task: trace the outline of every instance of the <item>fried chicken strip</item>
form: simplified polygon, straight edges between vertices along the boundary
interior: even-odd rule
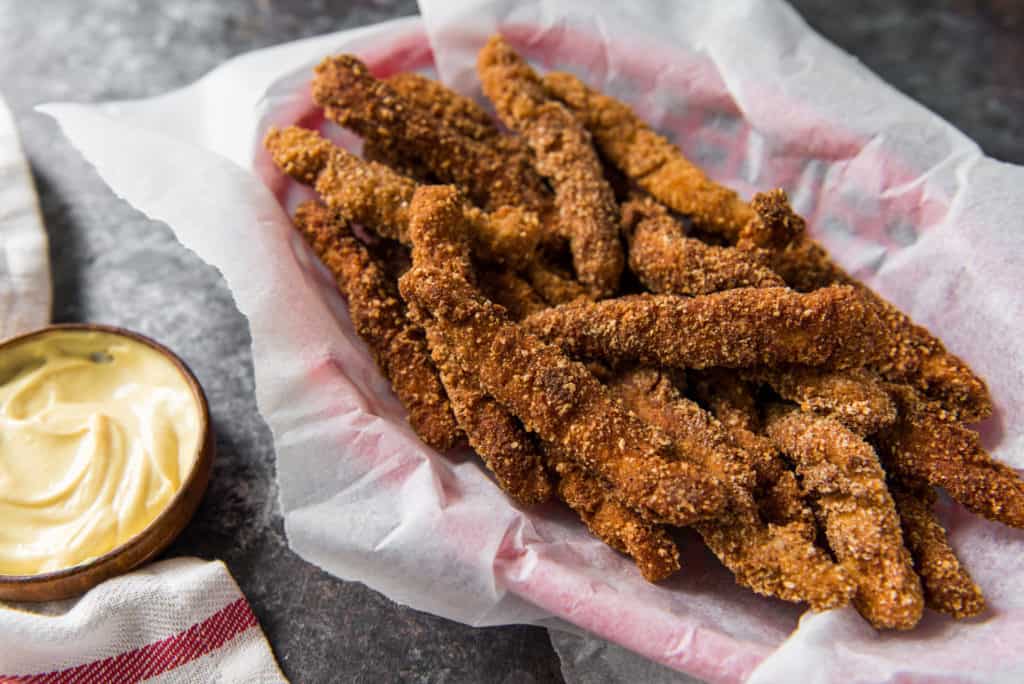
[[[737,247],[748,252],[757,252],[762,249],[784,250],[788,245],[803,239],[806,235],[806,222],[791,207],[786,193],[781,189],[757,193],[751,201],[750,206],[755,216],[742,228],[737,243]]]
[[[556,306],[578,301],[591,301],[591,298],[584,287],[567,273],[562,272],[546,263],[544,259],[539,257],[526,266],[525,275],[536,292],[546,301],[549,306]]]
[[[617,207],[612,189],[604,177],[601,164],[591,143],[590,136],[566,107],[546,95],[540,79],[529,66],[499,35],[492,37],[478,54],[477,71],[485,93],[506,125],[521,134],[534,153],[538,171],[549,179],[555,191],[560,230],[569,240],[577,277],[595,299],[615,293],[624,265],[624,257],[617,226]]]
[[[817,533],[813,513],[804,500],[803,493],[792,471],[787,468],[774,444],[761,434],[762,424],[752,387],[741,379],[735,372],[722,369],[713,369],[696,374],[693,385],[697,397],[730,432],[737,444],[748,453],[757,475],[756,497],[761,515],[766,521],[799,530],[804,538],[813,541]]]
[[[451,126],[458,133],[479,142],[485,142],[502,151],[507,150],[510,155],[531,155],[523,142],[515,136],[502,135],[489,115],[475,101],[452,90],[439,81],[415,73],[401,72],[384,79],[386,83],[400,95],[421,110]],[[379,141],[368,130],[364,141],[363,158],[384,163],[405,175],[424,183],[435,182],[433,175],[423,163],[403,149],[388,144],[388,140]]]
[[[478,274],[480,288],[487,298],[505,307],[512,319],[519,321],[550,306],[529,283],[510,270],[504,269],[488,269]]]
[[[816,497],[826,535],[836,558],[849,569],[858,586],[854,603],[860,613],[876,628],[909,629],[919,622],[923,609],[922,587],[902,538],[899,518],[885,481],[885,474],[873,449],[859,437],[836,421],[780,406],[770,407],[766,423],[767,433],[780,449],[794,460],[805,489]]]
[[[878,434],[876,439],[891,471],[906,479],[924,481],[946,490],[952,498],[979,515],[1015,527],[1024,527],[1024,483],[1014,469],[993,459],[981,445],[979,435],[957,421],[955,415],[943,409],[940,404],[926,400],[911,387],[904,385],[889,385],[890,394],[897,405],[898,417],[894,425]]]
[[[794,289],[805,292],[836,284],[850,285],[859,288],[865,298],[875,306],[889,333],[884,341],[883,354],[872,366],[890,382],[910,384],[939,402],[965,422],[981,421],[991,415],[992,403],[986,384],[961,359],[947,351],[940,340],[865,285],[848,275],[828,254],[822,246],[802,233],[802,221],[790,208],[784,194],[767,194],[754,201],[758,215],[770,232],[787,235],[790,242],[750,239],[740,241],[740,246],[752,248],[758,254],[766,254],[773,269]]]
[[[664,137],[656,133],[625,104],[591,88],[570,73],[552,72],[543,77],[543,85],[548,92],[568,106],[588,130],[606,158],[651,195],[675,211],[689,216],[700,229],[722,235],[735,242],[746,224],[755,218],[753,210],[733,191],[711,180],[676,147]]]
[[[534,314],[524,322],[529,330],[546,340],[557,344],[570,355],[682,368],[775,366],[788,363],[815,366],[845,367],[858,366],[873,357],[882,328],[874,312],[852,287],[831,287],[803,295],[785,288],[744,288],[691,298],[668,295],[634,295],[595,303],[566,305]]]
[[[804,412],[832,417],[860,436],[873,434],[879,430],[892,424],[896,419],[896,407],[885,387],[875,374],[862,368],[851,368],[837,371],[803,367],[789,367],[751,371],[749,377],[769,385],[782,397],[798,404]]]
[[[539,212],[549,201],[544,184],[528,157],[499,152],[488,145],[463,135],[445,120],[436,118],[397,93],[390,85],[373,77],[364,64],[352,55],[341,55],[325,59],[316,67],[312,88],[314,102],[323,107],[327,118],[365,137],[372,137],[379,147],[403,150],[419,159],[438,179],[460,185],[478,205],[486,209],[496,209],[503,206],[519,206]]]
[[[400,149],[388,145],[373,138],[364,138],[361,156],[365,161],[378,163],[386,166],[396,173],[421,184],[429,184],[438,182],[432,172],[419,160]]]
[[[728,247],[714,246],[686,236],[682,225],[672,217],[664,207],[650,198],[634,198],[623,205],[621,223],[629,243],[629,266],[645,287],[656,293],[691,295],[706,294],[741,287],[771,287],[784,286],[782,279],[769,268],[761,264],[750,252]]]
[[[396,395],[408,411],[410,424],[426,444],[443,451],[452,447],[461,436],[448,398],[432,362],[421,330],[409,320],[394,283],[350,232],[343,218],[320,203],[307,201],[296,209],[295,224],[336,279],[340,290],[348,302],[350,316],[357,332],[370,349],[380,369],[389,380]]]
[[[410,317],[425,329],[431,356],[439,372],[456,418],[470,444],[493,474],[502,490],[525,506],[550,500],[553,488],[543,464],[543,457],[534,440],[508,411],[481,389],[478,377],[469,368],[462,365],[446,339],[437,329],[431,317],[422,314],[414,304],[409,304]],[[476,280],[468,239],[459,241],[439,239],[449,222],[458,225],[467,236],[464,201],[456,192],[447,195],[434,212],[413,213],[410,217],[410,234],[419,237],[413,241],[412,262],[445,264],[467,280]],[[442,225],[425,225],[431,221]]]
[[[350,221],[362,224],[384,237],[409,245],[409,206],[417,186],[414,181],[398,174],[385,165],[362,160],[320,136],[317,132],[296,127],[290,127],[282,130],[272,129],[263,140],[276,165],[285,173],[304,184],[313,185],[326,203]],[[519,208],[503,207],[489,214],[466,204],[465,212],[471,228],[474,252],[484,260],[520,267],[531,262],[541,235],[537,215]]]
[[[900,516],[905,543],[914,560],[915,568],[922,580],[926,605],[934,610],[947,614],[957,619],[979,615],[985,608],[985,601],[980,589],[960,562],[950,545],[945,531],[934,511],[936,496],[934,490],[926,485],[912,485],[897,480],[889,485]]]
[[[709,413],[681,395],[670,376],[655,368],[637,367],[615,373],[607,385],[612,395],[645,420],[663,430],[674,439],[687,460],[696,463],[706,472],[710,472],[729,487],[732,507],[749,509],[753,504],[750,494],[755,485],[754,465],[749,455],[737,446],[726,428]]]
[[[439,81],[416,73],[402,72],[389,77],[384,81],[399,95],[420,109],[429,113],[435,118],[443,121],[459,134],[479,142],[493,141],[500,146],[499,138],[504,139],[491,117],[477,102],[451,89]],[[521,146],[521,141],[509,135],[507,140]]]
[[[546,442],[565,447],[576,464],[613,486],[621,502],[644,515],[649,521],[684,525],[718,514],[726,502],[723,483],[679,458],[677,447],[667,436],[630,414],[610,397],[605,387],[581,364],[573,361],[511,321],[505,310],[482,296],[456,267],[436,260],[422,264],[414,252],[414,267],[399,281],[403,298],[432,318],[432,323],[458,356],[461,366],[477,370],[481,387]],[[446,187],[426,187],[417,191],[411,211],[424,217],[413,224],[438,232],[433,235],[413,234],[413,242],[443,240],[455,243],[464,239],[459,221],[447,219],[456,190]]]
[[[711,550],[735,575],[738,583],[750,588],[757,593],[795,602],[808,602],[816,611],[847,605],[856,588],[845,570],[835,564],[796,526],[769,525],[761,521],[749,493],[754,483],[754,457],[738,447],[727,429],[712,416],[677,391],[670,380],[657,370],[641,368],[622,373],[610,385],[613,394],[644,420],[664,430],[691,457],[730,485],[732,504],[720,518],[697,523],[695,527]]]
[[[495,477],[501,489],[523,505],[541,503],[552,498],[553,488],[543,465],[543,458],[533,439],[510,413],[482,390],[476,377],[461,366],[445,339],[428,321],[425,328],[431,356],[438,369],[456,418],[469,443]]]
[[[558,476],[557,494],[581,519],[593,534],[614,549],[632,557],[644,578],[650,582],[657,582],[674,574],[680,567],[678,548],[664,527],[649,522],[619,502],[603,484],[567,457],[562,448],[550,447],[545,450]]]

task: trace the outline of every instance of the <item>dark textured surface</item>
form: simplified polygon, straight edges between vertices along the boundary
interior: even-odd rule
[[[224,558],[251,602],[287,675],[297,682],[368,681],[529,683],[559,681],[558,662],[543,631],[531,628],[473,629],[400,607],[367,588],[328,577],[287,551],[276,503],[270,435],[255,409],[248,329],[218,273],[181,247],[165,226],[149,221],[116,199],[58,133],[50,120],[31,111],[35,103],[57,100],[89,101],[148,96],[184,85],[232,55],[271,44],[415,12],[414,2],[315,2],[176,0],[156,3],[0,0],[0,88],[15,113],[37,182],[52,244],[56,321],[90,320],[124,325],[153,336],[177,350],[196,371],[209,396],[218,437],[219,454],[211,489],[196,519],[169,553]],[[795,5],[818,31],[856,55],[895,86],[933,108],[979,142],[986,152],[1002,160],[1024,163],[1024,129],[1017,118],[1024,109],[1024,6],[1017,0],[871,0],[843,4],[825,0],[798,0]]]

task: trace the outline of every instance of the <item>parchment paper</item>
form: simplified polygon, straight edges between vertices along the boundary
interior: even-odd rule
[[[683,548],[683,572],[657,587],[644,582],[629,561],[607,549],[557,505],[521,511],[500,493],[468,454],[439,455],[421,446],[357,338],[329,279],[291,228],[285,210],[301,193],[270,168],[257,143],[270,123],[320,124],[307,93],[310,67],[331,51],[356,51],[380,76],[401,69],[431,70],[431,46],[442,78],[468,93],[477,92],[472,68],[477,48],[498,28],[538,66],[568,69],[628,101],[716,177],[745,194],[781,185],[840,260],[933,330],[990,381],[999,415],[983,428],[997,456],[1023,466],[1020,288],[1024,169],[985,158],[971,141],[821,39],[783,2],[642,1],[615,10],[611,3],[424,0],[422,23],[415,18],[284,45],[236,58],[184,90],[141,102],[44,106],[117,194],[153,218],[169,223],[183,243],[220,269],[251,326],[259,408],[273,431],[286,532],[295,552],[341,578],[361,581],[402,603],[474,625],[563,619],[669,667],[714,682],[1018,681],[1024,676],[1022,574],[1018,568],[1024,535],[946,507],[952,540],[993,606],[984,617],[960,624],[931,613],[912,634],[877,634],[850,609],[801,618],[799,608],[736,589],[730,574],[692,537]]]

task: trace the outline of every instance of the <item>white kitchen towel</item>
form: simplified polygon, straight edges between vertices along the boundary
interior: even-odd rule
[[[60,615],[34,613],[15,609],[0,610],[0,684],[68,682],[101,684],[139,682],[183,683],[187,682],[256,684],[285,682],[251,608],[223,562],[181,558],[148,565],[141,570],[101,583]],[[49,604],[47,613],[60,609],[62,604]]]
[[[42,326],[49,322],[51,311],[51,286],[49,270],[47,237],[40,219],[37,200],[28,165],[23,156],[13,118],[2,97],[0,97],[0,337],[4,338]]]

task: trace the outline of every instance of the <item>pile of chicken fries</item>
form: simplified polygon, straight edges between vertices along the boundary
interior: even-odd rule
[[[352,154],[314,131],[293,127],[270,131],[264,142],[280,170],[318,193],[295,211],[294,224],[333,274],[355,324],[425,444],[443,451],[468,442],[506,493],[525,508],[557,497],[571,508],[595,536],[632,559],[646,580],[658,582],[680,569],[677,528],[692,527],[741,584],[760,594],[825,610],[851,604],[877,629],[910,629],[919,622],[925,606],[960,619],[984,611],[983,595],[955,554],[935,513],[937,487],[976,514],[1016,527],[1024,527],[1024,486],[1014,470],[992,459],[968,425],[988,418],[993,408],[985,383],[933,335],[841,269],[809,233],[781,188],[759,193],[749,202],[710,178],[627,106],[565,73],[538,74],[498,35],[478,55],[478,76],[496,119],[480,104],[418,74],[402,73],[378,80],[354,55],[329,56],[316,68],[311,93],[327,118],[363,138],[362,157]]]

